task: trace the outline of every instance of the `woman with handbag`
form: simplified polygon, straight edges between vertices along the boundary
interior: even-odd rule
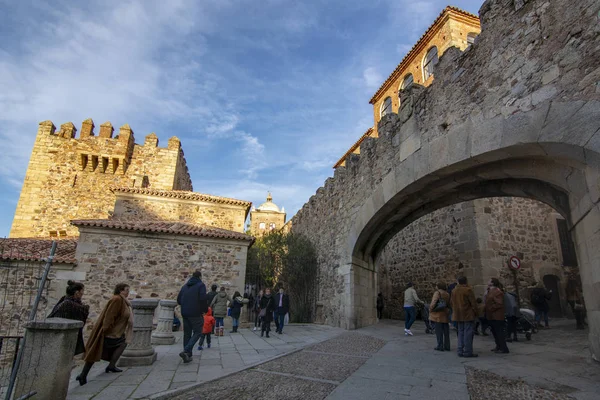
[[[441,351],[450,351],[449,328],[449,310],[450,296],[446,290],[447,287],[445,283],[439,282],[437,285],[437,289],[434,293],[429,308],[430,313],[429,317],[430,321],[435,322],[435,331],[437,342],[437,346],[434,350]]]
[[[273,314],[275,310],[275,302],[274,298],[271,294],[270,288],[267,288],[264,295],[261,299],[260,304],[260,311],[259,315],[262,319],[261,338],[266,331],[266,337],[269,338],[270,324],[273,318]]]

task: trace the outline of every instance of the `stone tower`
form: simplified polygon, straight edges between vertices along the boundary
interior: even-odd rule
[[[256,209],[253,207],[250,213],[250,227],[252,235],[256,237],[260,237],[274,230],[278,230],[282,228],[286,221],[286,214],[283,206],[280,210],[276,204],[272,202],[272,197],[270,192],[268,194],[266,202],[262,204]]]
[[[135,144],[133,131],[127,123],[120,128],[117,136],[113,137],[113,125],[109,122],[102,124],[98,136],[94,135],[94,122],[90,119],[83,121],[79,137],[75,138],[77,130],[72,122],[63,124],[58,132],[51,120],[40,123],[9,237],[55,237],[78,236],[78,229],[69,222],[74,219],[102,219],[111,217],[116,197],[110,188],[145,188],[169,190],[193,190],[189,173],[179,139],[172,136],[165,148],[158,147],[158,138],[153,132],[147,136],[143,145]]]

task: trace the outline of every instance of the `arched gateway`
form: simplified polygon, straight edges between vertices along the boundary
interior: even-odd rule
[[[590,329],[590,345],[595,359],[600,359],[600,93],[600,27],[598,2],[590,0],[575,3],[567,1],[521,1],[487,0],[480,11],[483,31],[467,52],[447,51],[436,66],[434,84],[426,89],[414,86],[401,94],[401,108],[398,114],[387,115],[379,124],[379,138],[366,140],[361,146],[361,155],[348,155],[345,168],[340,168],[293,219],[293,230],[305,233],[313,239],[319,251],[321,272],[319,294],[328,323],[351,329],[374,323],[377,282],[376,260],[386,243],[403,228],[420,217],[445,206],[478,198],[504,196],[531,198],[549,204],[565,217],[575,239]],[[468,273],[485,279],[493,273],[484,266]]]

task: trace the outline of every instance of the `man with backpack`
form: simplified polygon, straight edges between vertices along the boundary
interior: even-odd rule
[[[536,286],[531,293],[531,302],[535,309],[535,320],[538,327],[541,327],[541,318],[544,317],[545,328],[549,329],[548,313],[549,309],[548,300],[550,300],[552,296],[552,290],[548,291],[545,288],[543,282],[538,282]]]

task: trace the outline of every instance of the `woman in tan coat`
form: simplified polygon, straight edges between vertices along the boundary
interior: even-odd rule
[[[113,297],[108,302],[104,309],[98,318],[89,338],[86,344],[86,353],[84,358],[85,364],[81,374],[75,378],[82,385],[87,384],[87,376],[94,363],[101,360],[109,361],[109,365],[106,368],[106,373],[113,372],[123,372],[115,366],[116,364],[131,339],[133,332],[133,314],[129,300],[127,298],[129,294],[129,285],[120,282],[115,288]]]
[[[435,330],[437,341],[437,346],[434,350],[443,351],[450,351],[449,328],[449,311],[450,295],[446,292],[447,287],[445,283],[441,282],[437,284],[437,290],[434,292],[430,306],[430,315],[429,317],[430,321],[435,322]],[[444,302],[446,306],[435,311],[440,300]]]

